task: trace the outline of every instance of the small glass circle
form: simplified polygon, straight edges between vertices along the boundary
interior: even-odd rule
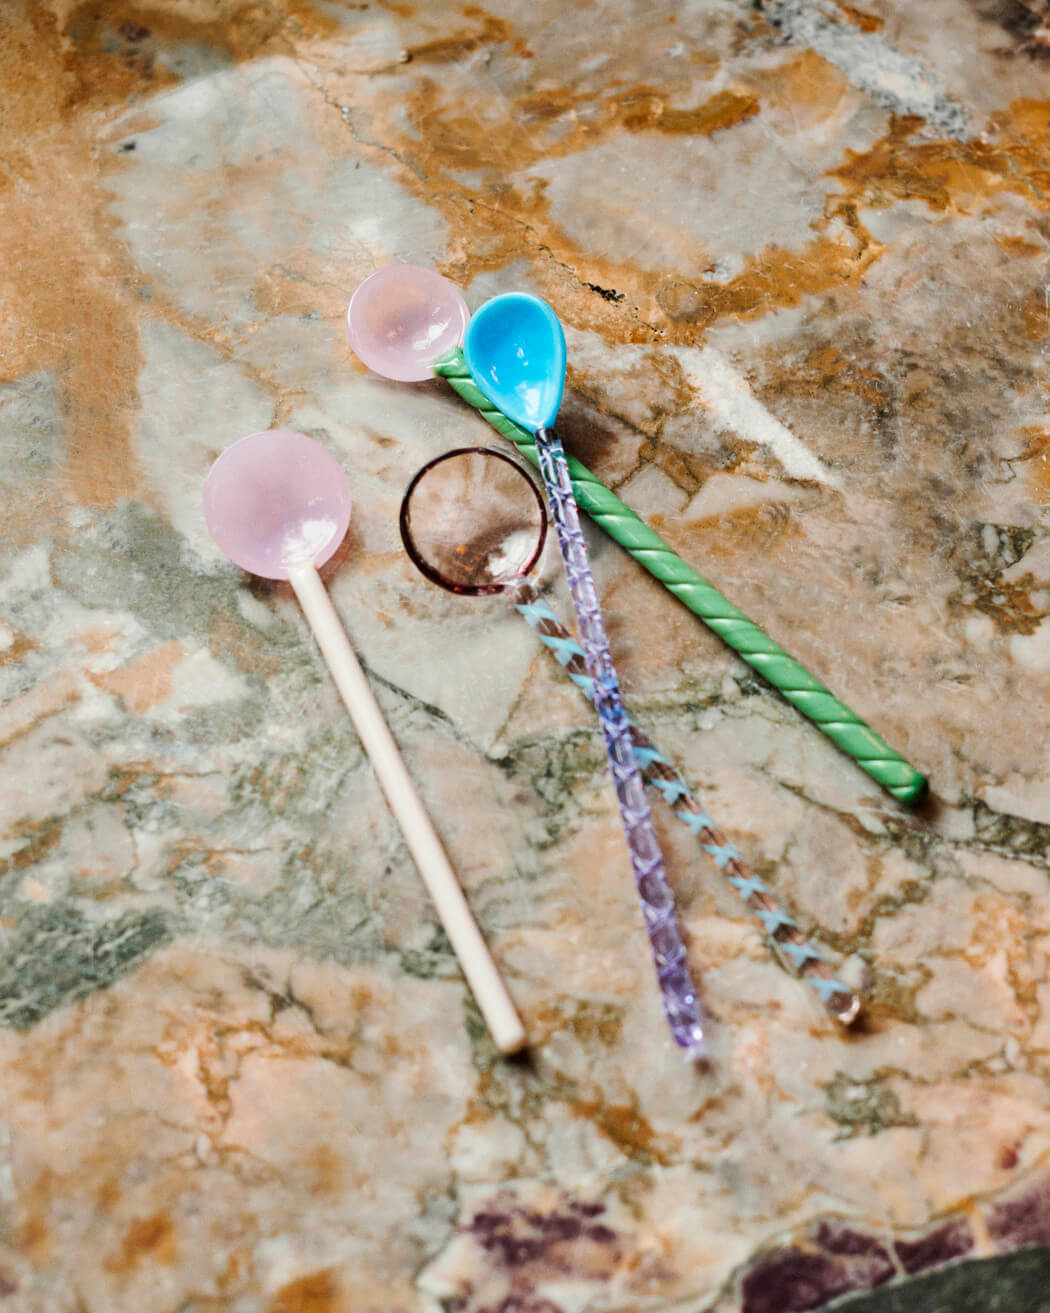
[[[223,552],[246,571],[271,579],[287,580],[290,566],[311,562],[319,567],[334,554],[347,532],[351,511],[350,491],[343,469],[333,454],[315,440],[294,431],[279,429],[249,435],[232,444],[215,461],[204,484],[203,511],[211,536]]]
[[[389,379],[414,382],[431,378],[433,362],[462,342],[470,314],[463,297],[454,284],[432,270],[409,264],[394,264],[367,277],[354,292],[347,308],[347,330],[351,348],[368,368]]]
[[[410,559],[427,578],[450,591],[461,594],[483,595],[504,591],[525,578],[541,556],[546,535],[547,517],[542,497],[529,475],[501,452],[485,448],[464,448],[451,451],[426,464],[412,479],[399,511],[401,536]]]

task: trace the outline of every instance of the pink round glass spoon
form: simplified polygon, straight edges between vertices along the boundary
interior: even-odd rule
[[[211,535],[223,552],[244,570],[269,579],[288,580],[290,568],[308,561],[317,567],[329,561],[347,532],[351,513],[351,493],[343,469],[332,453],[312,438],[289,430],[279,429],[249,435],[230,446],[216,460],[206,480],[203,495],[204,514]]]
[[[437,911],[497,1048],[505,1054],[519,1050],[526,1040],[523,1027],[358,660],[316,569],[334,554],[348,529],[351,507],[350,489],[340,464],[324,446],[305,435],[284,429],[253,434],[235,443],[216,460],[206,480],[203,497],[205,520],[218,546],[240,567],[269,579],[288,579],[296,594]]]
[[[389,379],[412,382],[433,378],[433,361],[461,343],[471,314],[458,288],[433,270],[409,264],[393,264],[367,277],[354,292],[347,308],[347,330],[351,348],[368,368]]]

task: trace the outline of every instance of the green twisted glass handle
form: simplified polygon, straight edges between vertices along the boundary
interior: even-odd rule
[[[688,564],[582,464],[569,455],[568,462],[573,490],[580,508],[733,649],[897,800],[912,807],[926,795],[928,779],[895,752],[863,721]],[[459,347],[440,357],[433,365],[435,374],[446,379],[456,392],[535,466],[539,464],[534,437],[511,421],[492,405],[472,380]]]

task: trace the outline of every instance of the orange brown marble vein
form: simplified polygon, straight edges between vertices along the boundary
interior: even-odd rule
[[[663,340],[695,344],[709,325],[725,317],[760,316],[859,281],[882,252],[857,215],[862,205],[915,197],[937,208],[966,207],[1002,188],[1050,195],[1050,102],[1020,101],[992,122],[993,144],[925,140],[909,146],[919,120],[899,120],[879,144],[828,172],[846,189],[830,196],[823,227],[835,224],[838,232],[818,236],[799,253],[769,250],[757,253],[742,273],[722,284],[684,278],[669,271],[653,277],[578,247],[552,219],[541,185],[528,191],[502,187],[491,205],[483,203],[484,185],[469,203],[454,175],[462,168],[500,174],[585,149],[622,125],[633,131],[657,130],[671,112],[675,131],[694,134],[732,126],[760,110],[760,100],[745,93],[722,93],[696,111],[665,109],[666,102],[650,89],[614,93],[603,102],[595,93],[576,95],[554,90],[518,102],[528,118],[545,123],[572,115],[568,132],[542,146],[520,131],[514,119],[447,112],[441,85],[424,78],[406,96],[409,121],[426,124],[425,146],[395,130],[392,148],[413,167],[402,176],[405,183],[446,212],[470,253],[445,262],[444,271],[461,283],[529,252],[536,243],[556,261],[555,267],[534,264],[535,276],[567,322],[596,329],[615,341],[645,341],[644,328],[628,308],[635,303]],[[780,71],[787,80],[776,93],[788,104],[791,86],[812,81],[813,65],[828,67],[809,53],[786,63]],[[575,280],[593,282],[626,294],[629,307],[604,306],[579,296]],[[598,111],[583,123],[572,111],[589,99]]]
[[[874,32],[880,30],[884,24],[884,20],[880,17],[845,3],[845,0],[833,0],[837,7],[847,19],[850,22],[865,32]]]
[[[1019,192],[1036,210],[1050,209],[1050,101],[1017,100],[991,119],[987,138],[967,142],[915,139],[923,124],[919,118],[893,119],[888,133],[873,148],[864,152],[848,152],[848,161],[831,172],[845,185],[854,204],[884,206],[901,199],[919,199],[937,211],[968,211],[1000,191]]]

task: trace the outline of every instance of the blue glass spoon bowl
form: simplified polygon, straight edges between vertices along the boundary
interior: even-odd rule
[[[553,427],[562,399],[566,369],[566,347],[563,329],[556,315],[542,299],[523,293],[507,293],[491,299],[474,314],[467,327],[463,347],[465,359],[473,377],[490,401],[515,422],[532,433]]]

